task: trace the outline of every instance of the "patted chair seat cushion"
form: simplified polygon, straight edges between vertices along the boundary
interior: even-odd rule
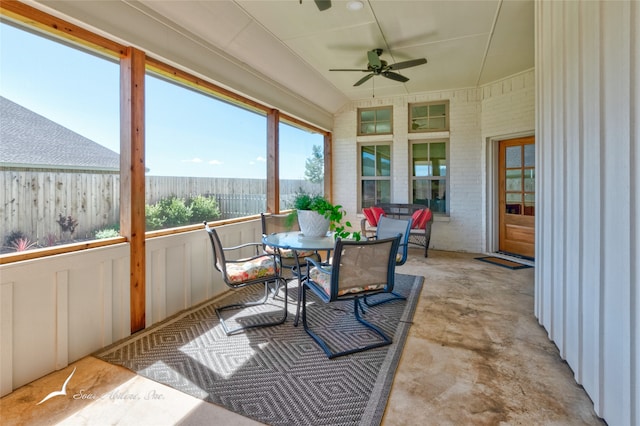
[[[309,273],[310,280],[320,285],[326,294],[330,296],[331,280],[331,274],[325,273],[321,271],[316,267],[312,267]],[[354,287],[343,289],[338,291],[338,296],[344,295],[348,293],[359,293],[363,291],[368,291],[380,289],[384,288],[386,284],[382,283],[383,284],[378,284],[370,285],[362,287]],[[331,271],[332,267],[327,265],[323,270]]]
[[[296,251],[292,249],[279,249],[279,255],[283,258],[294,259],[296,254],[300,258],[309,257],[314,256],[315,252],[311,250],[303,251]],[[271,254],[277,254],[278,250],[271,246],[266,246],[265,251]]]
[[[260,278],[274,277],[276,274],[276,265],[272,257],[268,256],[263,256],[242,262],[227,263],[226,268],[227,278],[229,282],[236,283],[247,281]]]

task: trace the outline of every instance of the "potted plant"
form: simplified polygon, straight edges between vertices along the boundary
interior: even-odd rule
[[[333,231],[335,238],[351,238],[359,241],[361,237],[360,232],[350,232],[346,230],[352,226],[349,221],[342,222],[346,212],[341,205],[334,205],[321,195],[313,195],[302,192],[296,194],[293,203],[293,210],[290,216],[290,220],[298,220],[303,235],[311,237],[320,237],[325,235],[329,231]]]

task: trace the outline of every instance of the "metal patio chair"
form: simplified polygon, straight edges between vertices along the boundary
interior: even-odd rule
[[[226,334],[229,335],[252,328],[278,325],[284,323],[287,317],[287,285],[279,285],[283,279],[280,274],[280,270],[275,254],[267,254],[262,252],[262,243],[247,243],[232,247],[223,248],[216,230],[204,222],[205,228],[209,236],[213,250],[213,262],[215,269],[221,273],[224,281],[230,288],[237,289],[254,285],[264,285],[264,295],[262,300],[232,304],[216,308],[216,313]],[[269,283],[274,283],[274,298],[281,286],[284,290],[284,306],[282,310],[282,317],[274,320],[260,321],[258,318],[272,313],[257,312],[253,315],[245,317],[246,324],[230,329],[222,314],[223,311],[244,309],[266,304],[269,297]],[[235,260],[227,260],[227,254],[245,252],[250,248],[255,251],[255,255]]]
[[[355,241],[338,239],[335,245],[334,256],[331,264],[317,262],[312,259],[307,258],[308,278],[303,281],[302,294],[302,321],[305,330],[323,350],[329,359],[367,350],[388,345],[392,343],[391,337],[387,336],[381,328],[365,320],[361,315],[365,313],[361,301],[364,297],[393,290],[395,274],[396,256],[400,240],[400,235],[390,238],[373,240]],[[379,337],[377,341],[351,348],[336,351],[331,349],[326,341],[310,328],[307,319],[307,313],[309,309],[306,302],[306,290],[311,290],[322,302],[329,303],[353,299],[355,319]]]
[[[408,252],[409,236],[413,222],[411,218],[405,219],[395,219],[384,216],[380,216],[377,225],[375,239],[383,239],[395,236],[400,234],[401,238],[396,257],[396,266],[401,266],[407,261]],[[396,300],[406,300],[406,297],[401,295],[397,292],[391,291],[391,297],[379,298],[375,298],[378,300],[373,301],[369,298],[364,298],[364,303],[368,306],[374,306]]]

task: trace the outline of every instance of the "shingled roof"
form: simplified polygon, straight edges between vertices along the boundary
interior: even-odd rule
[[[50,120],[3,97],[0,97],[0,167],[16,167],[76,170],[107,171],[118,171],[120,165],[119,154]]]

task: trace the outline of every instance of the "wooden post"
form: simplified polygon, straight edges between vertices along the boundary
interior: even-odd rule
[[[266,178],[267,212],[275,214],[280,212],[280,200],[279,161],[279,110],[272,109],[267,115],[267,174]]]
[[[132,334],[146,327],[145,302],[145,268],[145,169],[144,108],[145,52],[128,46],[125,56],[121,58],[121,133],[120,156],[121,177],[120,192],[120,211],[121,235],[127,238],[130,245],[130,317]]]
[[[333,202],[332,197],[332,133],[327,132],[324,136],[324,194],[327,199]]]

